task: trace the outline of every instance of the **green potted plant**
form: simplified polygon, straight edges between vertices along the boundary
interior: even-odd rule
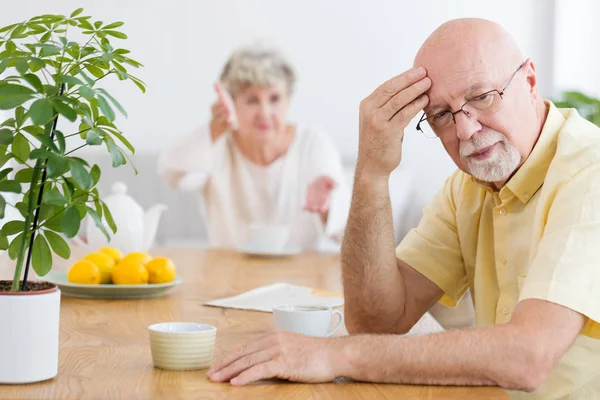
[[[564,91],[557,100],[554,101],[555,105],[560,108],[575,108],[582,117],[599,126],[600,126],[600,100],[589,96],[583,93],[576,91]]]
[[[126,116],[125,110],[100,84],[107,78],[130,81],[145,92],[144,82],[129,74],[128,68],[142,66],[128,56],[129,50],[113,46],[114,39],[126,39],[126,35],[118,30],[123,22],[103,23],[82,15],[82,8],[69,15],[41,15],[0,29],[0,107],[11,116],[0,124],[0,219],[4,218],[6,207],[15,207],[22,218],[5,222],[0,232],[0,250],[6,250],[15,267],[13,281],[0,281],[0,323],[11,328],[0,330],[0,383],[20,383],[40,381],[54,377],[57,373],[60,294],[58,288],[46,282],[31,282],[29,272],[31,267],[41,278],[51,270],[53,253],[65,259],[70,257],[69,239],[77,234],[84,217],[89,216],[108,238],[108,230],[117,231],[109,209],[100,197],[96,187],[101,175],[101,169],[76,156],[76,151],[85,146],[104,146],[110,154],[114,168],[125,164],[134,149],[115,124],[115,110]],[[17,201],[11,205],[2,194],[15,193]]]

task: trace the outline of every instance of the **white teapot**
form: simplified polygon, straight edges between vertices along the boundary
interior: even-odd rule
[[[122,182],[115,182],[111,189],[111,194],[104,199],[111,213],[118,231],[114,234],[107,228],[112,237],[109,243],[106,237],[96,225],[92,219],[88,218],[86,229],[86,246],[94,251],[103,246],[115,247],[125,254],[134,251],[140,251],[147,252],[153,244],[162,212],[166,210],[167,206],[158,203],[145,212],[135,200],[127,194],[127,186]]]

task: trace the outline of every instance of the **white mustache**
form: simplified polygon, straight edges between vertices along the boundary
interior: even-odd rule
[[[499,142],[506,142],[506,137],[501,133],[497,131],[490,129],[486,129],[472,136],[469,140],[465,141],[460,141],[459,148],[459,154],[461,158],[465,159],[472,154],[480,151]]]

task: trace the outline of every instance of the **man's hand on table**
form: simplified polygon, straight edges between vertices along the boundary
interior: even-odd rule
[[[321,338],[315,338],[288,332],[275,330],[255,341],[248,343],[227,357],[219,363],[214,365],[208,373],[209,379],[215,382],[223,382],[230,381],[232,385],[241,386],[260,379],[277,378],[300,382],[329,382],[341,375],[343,364],[341,353],[335,350],[336,345],[341,339]]]

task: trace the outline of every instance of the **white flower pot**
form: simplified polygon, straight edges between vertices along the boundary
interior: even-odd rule
[[[48,291],[34,292],[0,292],[0,384],[18,384],[42,381],[56,377],[58,370],[60,290],[56,288]]]

